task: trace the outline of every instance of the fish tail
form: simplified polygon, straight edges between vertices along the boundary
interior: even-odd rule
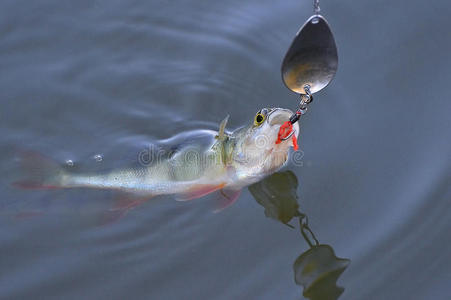
[[[19,154],[21,168],[24,173],[24,179],[12,183],[13,186],[24,189],[54,189],[67,187],[64,183],[65,171],[61,165],[39,153],[30,151],[26,151]]]

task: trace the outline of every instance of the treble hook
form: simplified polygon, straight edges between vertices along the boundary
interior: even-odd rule
[[[305,94],[300,94],[301,101],[300,101],[298,110],[289,118],[289,122],[291,123],[290,128],[291,132],[286,136],[280,139],[283,141],[287,140],[293,136],[294,132],[292,129],[291,125],[295,123],[299,120],[301,116],[307,112],[307,105],[313,101],[313,97],[310,90],[310,86],[305,84],[304,88]]]

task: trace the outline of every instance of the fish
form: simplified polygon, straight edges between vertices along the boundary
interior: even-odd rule
[[[216,192],[223,201],[216,211],[220,211],[235,202],[243,188],[257,182],[279,170],[287,163],[292,145],[291,139],[277,143],[279,129],[293,114],[292,110],[281,108],[263,108],[257,112],[250,123],[230,132],[226,130],[229,115],[220,123],[218,131],[210,130],[203,130],[179,134],[175,137],[159,142],[172,150],[163,152],[159,151],[149,151],[139,166],[119,169],[97,173],[78,173],[39,155],[28,155],[26,159],[30,172],[26,179],[15,183],[17,187],[32,189],[94,188],[117,190],[127,194],[131,201],[120,201],[116,208],[121,213],[134,207],[153,197],[161,195],[174,195],[177,200],[184,201],[195,199]],[[299,133],[299,126],[296,122],[293,126],[293,135],[297,137]]]

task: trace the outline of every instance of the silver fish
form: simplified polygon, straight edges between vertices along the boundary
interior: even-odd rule
[[[288,109],[274,108],[264,108],[257,113],[251,123],[232,132],[227,132],[225,128],[228,120],[228,116],[221,122],[218,132],[206,130],[182,134],[161,143],[166,145],[176,143],[174,150],[170,154],[158,155],[151,154],[152,158],[140,167],[120,169],[98,174],[89,174],[72,172],[55,164],[49,164],[33,161],[37,164],[30,178],[16,185],[26,188],[72,188],[79,187],[120,190],[147,198],[158,195],[175,194],[179,200],[188,200],[200,197],[219,190],[224,197],[228,199],[226,206],[234,202],[238,196],[241,189],[256,182],[280,169],[287,162],[291,140],[276,144],[277,136],[280,127],[294,113]],[[293,127],[295,137],[299,132],[299,126],[296,122]]]

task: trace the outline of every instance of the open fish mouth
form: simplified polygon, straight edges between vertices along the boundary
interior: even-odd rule
[[[268,113],[267,117],[267,121],[270,126],[275,130],[279,131],[280,126],[286,122],[289,121],[290,117],[294,114],[291,110],[287,109],[279,108],[274,108]],[[296,124],[293,124],[293,131],[292,135],[296,136],[297,137],[299,133],[299,127],[298,123],[294,123]]]
[[[289,120],[289,119],[293,114],[292,110],[279,108],[278,109],[274,109],[270,112],[268,113],[267,120],[268,124],[272,126],[277,125],[281,125],[285,122]]]

